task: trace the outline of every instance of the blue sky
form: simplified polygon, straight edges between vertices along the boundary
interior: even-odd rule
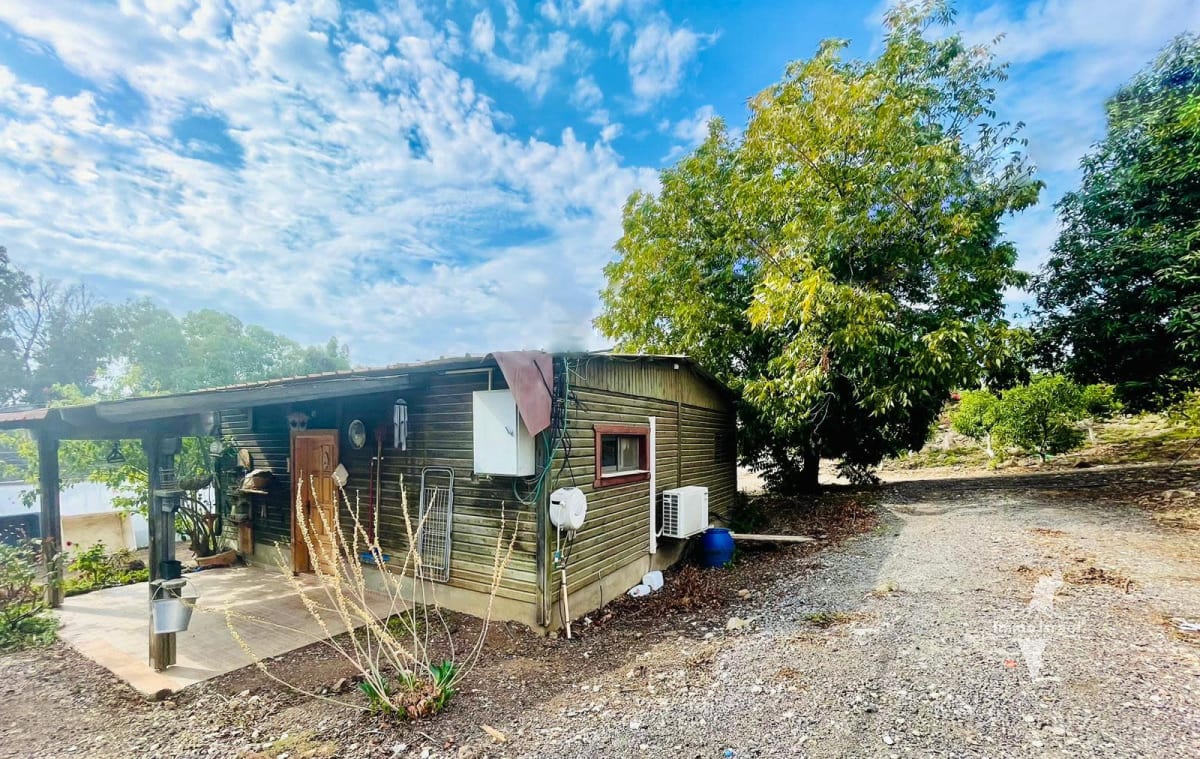
[[[373,364],[518,347],[601,347],[590,325],[625,198],[635,189],[655,189],[657,171],[698,142],[712,114],[741,126],[748,98],[778,79],[787,61],[809,56],[823,37],[849,38],[856,55],[868,55],[878,47],[883,9],[878,0],[786,2],[656,2],[652,0],[556,0],[448,3],[233,0],[5,0],[0,9],[0,242],[24,269],[87,283],[109,299],[150,296],[175,311],[214,306],[304,341],[346,340],[357,362]],[[1103,100],[1179,31],[1200,29],[1200,0],[975,0],[959,4],[958,27],[974,42],[1006,34],[997,51],[1013,65],[997,106],[1002,118],[1026,122],[1030,152],[1048,186],[1040,205],[1007,224],[1027,270],[1038,267],[1057,231],[1051,203],[1077,182],[1077,160],[1103,132]]]

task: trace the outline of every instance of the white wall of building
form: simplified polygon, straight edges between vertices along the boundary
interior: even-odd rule
[[[113,512],[112,499],[116,492],[101,483],[83,482],[64,487],[60,495],[61,513],[63,517],[78,515]],[[30,490],[33,486],[23,482],[0,483],[0,516],[16,515],[30,513],[21,500],[22,491]],[[148,526],[145,518],[139,514],[132,514],[129,518],[137,548],[148,546]],[[37,512],[36,505],[31,511]]]

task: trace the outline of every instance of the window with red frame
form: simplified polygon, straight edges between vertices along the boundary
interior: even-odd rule
[[[613,425],[595,425],[595,478],[594,487],[601,487],[649,480],[648,449],[649,432],[647,427]]]

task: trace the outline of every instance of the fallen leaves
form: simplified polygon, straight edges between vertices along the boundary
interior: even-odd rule
[[[1076,585],[1105,585],[1120,589],[1128,593],[1133,586],[1131,579],[1115,571],[1109,571],[1096,566],[1089,566],[1082,570],[1064,573],[1063,578],[1066,582]]]
[[[481,724],[480,726],[483,731],[497,743],[506,743],[508,739],[505,733],[487,724]]]

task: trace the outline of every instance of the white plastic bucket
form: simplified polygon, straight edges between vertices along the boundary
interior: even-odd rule
[[[192,615],[194,599],[166,598],[152,600],[152,619],[153,633],[158,634],[176,633],[187,630]]]

